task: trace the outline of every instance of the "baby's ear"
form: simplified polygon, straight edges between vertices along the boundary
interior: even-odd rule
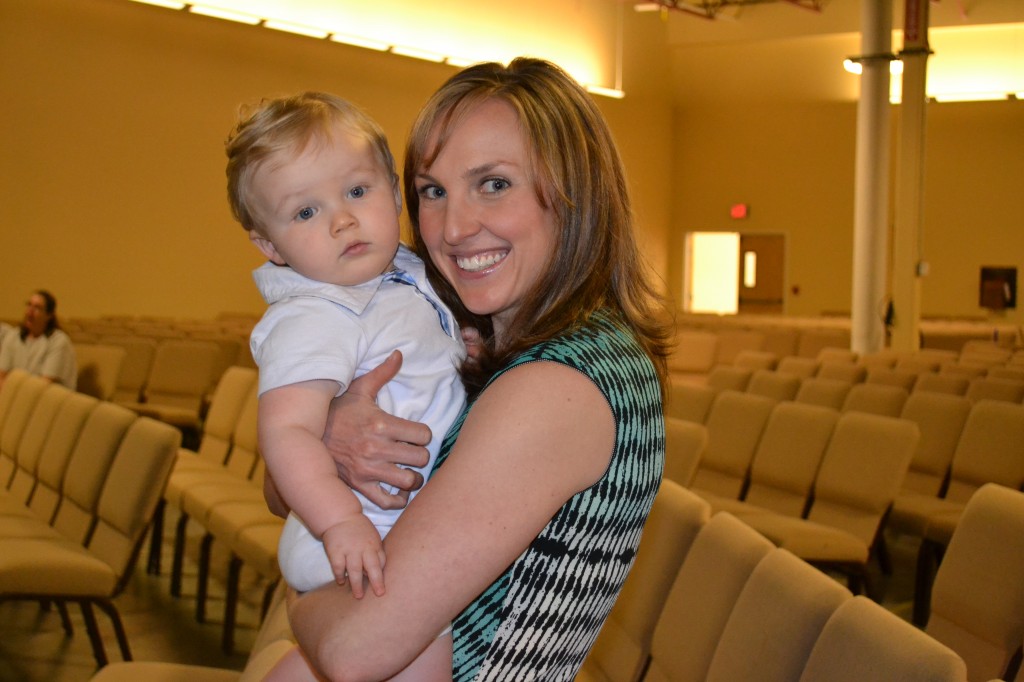
[[[268,239],[264,237],[254,230],[249,232],[249,237],[252,242],[261,252],[266,257],[272,262],[278,265],[286,265],[286,263],[277,250],[273,243]]]

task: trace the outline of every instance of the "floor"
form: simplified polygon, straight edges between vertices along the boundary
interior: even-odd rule
[[[208,611],[211,621],[201,624],[194,619],[195,562],[187,559],[182,597],[175,598],[169,595],[170,533],[166,533],[163,545],[161,576],[147,575],[140,566],[124,592],[115,601],[124,623],[135,660],[169,661],[236,669],[243,667],[258,624],[259,605],[265,584],[254,575],[244,574],[235,653],[227,656],[220,650],[223,570],[228,561],[215,553]],[[96,666],[78,608],[70,607],[75,633],[65,637],[57,612],[43,610],[34,602],[0,602],[0,682],[85,682],[95,673]],[[907,621],[911,617],[914,569],[918,543],[914,538],[890,536],[888,544],[894,569],[891,576],[882,575],[875,564],[871,569],[873,584],[882,593],[882,604]],[[120,660],[115,638],[109,622],[101,612],[96,612],[108,655],[113,660]],[[190,532],[187,557],[195,558],[199,536]],[[169,515],[167,528],[173,528],[173,519]]]

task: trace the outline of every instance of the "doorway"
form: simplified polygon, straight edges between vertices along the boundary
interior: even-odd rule
[[[738,312],[742,314],[782,314],[784,301],[785,271],[785,239],[783,235],[756,234],[741,235],[739,242],[740,280],[738,290]]]
[[[781,234],[746,234],[723,232],[693,232],[686,235],[685,271],[683,299],[684,309],[690,312],[704,312],[722,314],[782,314],[784,309],[785,265],[785,236]]]

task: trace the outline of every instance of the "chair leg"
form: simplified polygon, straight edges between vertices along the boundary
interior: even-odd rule
[[[147,573],[151,575],[160,575],[161,556],[165,507],[166,503],[164,499],[160,499],[155,510],[152,522],[151,539],[147,564]]]
[[[201,623],[205,622],[206,603],[208,594],[209,573],[211,549],[213,538],[212,534],[206,533],[201,540],[198,562],[197,593],[196,594],[196,611],[195,616],[197,621]]]
[[[242,559],[232,554],[229,565],[227,580],[227,586],[223,624],[222,641],[222,651],[230,656],[233,652],[234,635],[237,613],[237,606]]]
[[[937,568],[942,552],[942,547],[930,540],[922,539],[918,552],[915,576],[912,621],[916,626],[923,628],[927,623],[929,617],[932,586]]]
[[[281,578],[277,578],[270,581],[265,589],[261,605],[260,616],[260,623],[262,623],[268,612],[273,599],[274,592]]]
[[[175,597],[181,597],[182,573],[185,549],[186,533],[186,526],[188,522],[188,515],[182,512],[176,526],[172,562],[172,568],[170,580],[170,594]]]
[[[105,600],[95,602],[97,606],[104,611],[113,625],[123,661],[132,661],[130,649],[127,638],[126,632],[118,611],[112,602]]]
[[[80,606],[95,659],[99,668],[103,667],[108,663],[108,659],[106,655],[91,602],[87,601],[79,601]]]
[[[62,601],[56,601],[56,607],[61,619],[63,629],[67,637],[73,636],[73,629],[66,603]]]
[[[883,532],[879,530],[873,549],[880,569],[884,575],[891,576],[893,571],[891,556]]]

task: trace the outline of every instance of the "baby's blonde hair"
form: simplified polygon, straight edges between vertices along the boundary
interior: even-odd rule
[[[401,201],[394,158],[382,129],[371,117],[358,107],[340,97],[320,92],[306,92],[294,96],[262,100],[249,114],[244,114],[229,136],[225,144],[228,161],[226,169],[229,203],[234,216],[247,231],[258,230],[258,221],[250,205],[249,194],[252,179],[256,171],[269,157],[283,150],[301,151],[315,139],[330,139],[338,125],[363,136],[372,146],[380,163],[390,176],[396,199]]]

